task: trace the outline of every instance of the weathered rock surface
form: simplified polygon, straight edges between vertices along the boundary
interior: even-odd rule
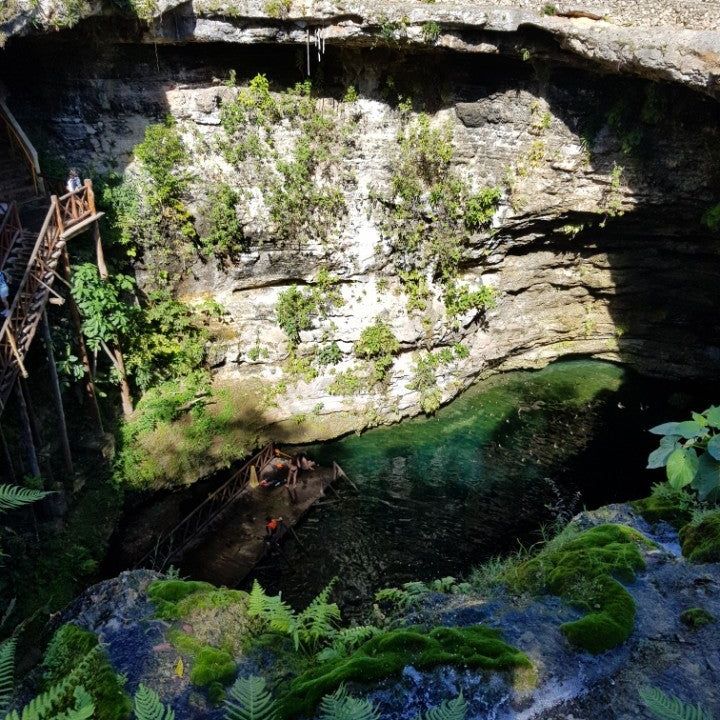
[[[30,133],[66,162],[92,171],[126,171],[146,127],[169,113],[176,118],[194,160],[188,169],[194,179],[187,201],[201,224],[208,186],[223,180],[255,199],[240,211],[250,246],[232,264],[196,261],[187,271],[179,292],[189,302],[213,296],[229,313],[220,339],[208,351],[218,384],[237,388],[289,386],[276,403],[262,408],[263,426],[282,427],[284,440],[318,439],[420,413],[420,393],[409,388],[417,353],[463,342],[471,354],[437,370],[437,388],[445,403],[481,376],[502,369],[539,366],[565,355],[587,355],[626,362],[653,374],[704,377],[720,370],[720,328],[714,307],[720,273],[720,244],[699,220],[718,200],[720,149],[717,106],[720,41],[708,4],[673,5],[602,3],[587,9],[610,15],[611,22],[543,15],[528,4],[420,3],[319,2],[293,5],[286,17],[272,18],[261,1],[244,0],[229,6],[198,0],[192,3],[162,2],[150,27],[100,14],[61,34],[12,37],[0,59],[0,75],[8,84],[10,104]],[[309,31],[312,72],[322,81],[319,104],[339,118],[356,117],[351,149],[342,169],[355,179],[342,187],[349,214],[328,243],[280,244],[268,222],[260,188],[225,162],[214,145],[221,135],[219,107],[237,91],[224,83],[231,69],[243,80],[265,71],[280,89],[303,77]],[[403,120],[397,96],[412,97],[416,111],[425,109],[435,126],[450,123],[455,151],[454,170],[474,188],[497,186],[504,192],[490,232],[478,233],[463,255],[460,279],[470,287],[493,286],[498,304],[485,315],[449,322],[436,284],[426,312],[409,312],[377,214],[373,193],[387,193]],[[337,342],[343,361],[308,383],[286,376],[287,340],[275,321],[278,295],[294,283],[309,284],[325,264],[339,277],[344,303],[302,335],[299,356],[310,354],[322,337]],[[328,392],[337,373],[355,366],[354,342],[378,316],[390,323],[402,346],[386,384],[343,397]],[[422,32],[426,22],[437,22],[440,34],[430,43]],[[361,99],[349,104],[338,102],[352,83]],[[285,120],[274,130],[283,143],[293,139]],[[675,26],[647,30],[664,19]],[[260,337],[264,353],[250,356]],[[315,29],[326,51],[318,56]]]
[[[482,623],[501,629],[506,639],[529,655],[535,670],[515,677],[511,682],[499,675],[442,667],[426,673],[407,666],[400,677],[388,679],[371,688],[359,683],[352,688],[357,695],[368,695],[379,704],[383,720],[411,720],[416,714],[462,691],[469,703],[471,720],[492,717],[502,720],[565,720],[594,717],[620,719],[644,717],[637,688],[650,683],[689,702],[701,702],[711,713],[720,709],[720,628],[717,622],[692,630],[680,622],[681,611],[699,606],[720,618],[720,585],[717,565],[691,565],[677,555],[677,534],[665,523],[651,528],[626,505],[618,505],[579,515],[576,521],[583,527],[609,522],[620,522],[636,528],[658,543],[658,547],[645,552],[647,568],[628,589],[638,606],[635,631],[625,645],[597,656],[572,650],[559,629],[561,623],[576,618],[579,614],[554,597],[526,598],[433,595],[414,621],[425,619],[434,624],[467,626]],[[178,720],[214,716],[205,703],[204,696],[174,672],[179,654],[166,640],[167,623],[153,619],[154,610],[143,592],[155,574],[136,570],[90,588],[63,614],[63,621],[72,621],[98,634],[117,670],[128,676],[128,689],[132,692],[140,681],[156,689],[176,710]],[[264,651],[241,659],[240,673],[265,673],[272,664],[272,654]]]

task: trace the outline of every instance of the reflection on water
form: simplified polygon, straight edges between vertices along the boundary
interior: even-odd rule
[[[335,575],[341,577],[341,600],[347,612],[367,601],[377,589],[415,579],[426,580],[449,575],[461,576],[484,559],[539,540],[539,528],[565,519],[582,508],[640,496],[659,478],[644,470],[644,459],[653,442],[645,430],[692,405],[692,396],[678,393],[669,404],[667,384],[640,378],[612,364],[590,361],[556,363],[541,371],[510,373],[478,386],[429,419],[414,420],[309,449],[323,463],[339,462],[361,491],[355,496],[345,484],[340,502],[331,496],[297,528],[300,543],[292,539],[284,548],[285,559],[275,559],[254,574],[266,588],[301,606],[307,602]]]

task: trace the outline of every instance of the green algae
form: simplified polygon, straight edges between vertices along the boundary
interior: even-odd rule
[[[709,563],[720,562],[720,509],[702,514],[698,519],[686,525],[680,530],[680,540],[683,554],[691,563]]]
[[[697,608],[690,608],[682,612],[680,616],[680,619],[683,624],[692,629],[696,629],[715,622],[716,618],[711,613],[704,609],[695,607]]]
[[[320,665],[307,671],[291,682],[288,692],[281,704],[283,717],[289,718],[302,714],[310,714],[322,697],[348,681],[372,682],[400,673],[408,664],[419,669],[448,664],[499,671],[531,666],[527,656],[503,641],[498,631],[482,626],[464,628],[436,627],[428,632],[418,628],[397,629],[386,632],[366,642],[350,655]]]
[[[650,541],[634,529],[620,525],[607,524],[591,528],[571,537],[552,542],[535,556],[510,570],[507,578],[510,588],[519,592],[550,592],[586,613],[581,619],[561,625],[561,629],[571,644],[592,653],[599,653],[613,648],[625,641],[631,635],[634,625],[636,608],[634,600],[619,581],[632,582],[637,572],[646,566],[638,545],[651,545]]]

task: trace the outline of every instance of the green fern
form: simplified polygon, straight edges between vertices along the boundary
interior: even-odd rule
[[[322,642],[332,639],[337,633],[336,627],[342,619],[338,604],[329,602],[330,595],[337,580],[335,577],[313,600],[310,604],[297,618],[297,622],[299,637],[303,645],[311,649],[316,647]]]
[[[68,696],[70,690],[75,680],[74,676],[71,674],[45,692],[31,700],[20,712],[13,710],[5,716],[5,720],[48,720],[56,715],[56,709]]]
[[[75,701],[74,706],[64,712],[54,716],[51,720],[89,720],[94,717],[95,706],[91,697],[83,687],[79,686],[74,689],[73,694]]]
[[[9,638],[0,644],[0,716],[7,712],[13,692],[14,678],[14,661],[16,645],[16,638]]]
[[[348,695],[345,685],[341,685],[334,693],[323,698],[320,707],[320,720],[379,720],[380,716],[376,707],[368,699],[358,699]]]
[[[467,713],[467,704],[462,693],[456,698],[449,701],[445,701],[438,706],[427,711],[425,715],[425,720],[465,720]]]
[[[318,661],[322,662],[328,660],[348,655],[363,643],[383,632],[379,628],[370,625],[364,626],[355,626],[342,629],[335,635],[331,646],[323,649],[317,656]]]
[[[37,501],[47,496],[48,492],[6,484],[0,484],[0,511],[12,510]]]
[[[156,692],[142,684],[140,684],[134,698],[134,707],[136,720],[174,720],[175,716],[174,711],[171,707],[163,705],[158,694]]]
[[[238,678],[228,691],[225,703],[225,720],[278,720],[277,705],[266,687],[265,679],[255,676],[243,678]]]
[[[668,695],[658,688],[647,686],[639,690],[640,697],[653,714],[661,720],[714,720],[709,712],[699,706],[692,706],[673,696]]]

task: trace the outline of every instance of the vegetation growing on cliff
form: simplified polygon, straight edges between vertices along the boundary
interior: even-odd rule
[[[486,230],[500,202],[501,194],[499,188],[483,188],[476,192],[453,169],[454,150],[449,125],[434,127],[427,115],[422,114],[404,128],[399,137],[399,154],[394,166],[389,196],[382,200],[383,234],[397,255],[395,262],[398,271],[405,274],[405,285],[409,288],[412,308],[422,308],[420,277],[427,267],[431,277],[446,287],[444,297],[448,314],[451,318],[472,309],[479,312],[492,304],[491,290],[484,288],[474,291],[458,282],[460,260],[473,234]]]
[[[226,159],[234,165],[241,176],[255,179],[261,188],[271,224],[273,236],[283,243],[297,243],[299,248],[315,242],[326,244],[337,230],[346,212],[343,185],[353,182],[341,163],[349,150],[352,121],[324,111],[313,96],[311,81],[299,83],[283,93],[271,93],[270,84],[265,75],[257,75],[230,100],[226,100],[221,107],[221,122],[227,138],[221,144]],[[279,149],[275,134],[275,124],[289,124],[295,138],[290,148]]]

